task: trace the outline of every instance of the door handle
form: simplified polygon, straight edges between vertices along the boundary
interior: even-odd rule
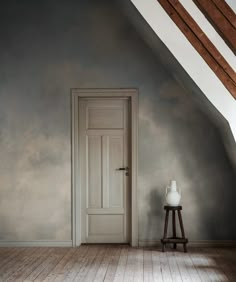
[[[129,168],[127,167],[121,167],[123,168],[119,168],[116,170],[123,171],[128,171]]]

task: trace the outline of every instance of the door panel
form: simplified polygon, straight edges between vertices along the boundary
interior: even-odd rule
[[[115,128],[122,128],[123,122],[123,116],[122,109],[118,108],[114,108],[112,109],[101,107],[100,109],[90,108],[88,110],[88,128],[90,129]]]
[[[88,231],[89,235],[101,235],[99,236],[108,235],[112,235],[117,236],[118,234],[122,237],[123,223],[123,215],[89,215],[88,218]]]
[[[124,107],[122,99],[121,101],[117,100],[116,102],[102,99],[103,100],[94,99],[94,101],[90,100],[87,109],[87,129],[104,129],[123,128],[124,120]]]
[[[123,172],[118,170],[118,168],[123,167],[123,136],[119,136],[117,137],[111,137],[107,140],[109,140],[109,144],[108,146],[109,150],[108,155],[109,153],[109,179],[108,177],[109,189],[110,192],[109,197],[109,201],[110,207],[123,207],[124,205],[123,200],[123,190],[124,178],[125,176]]]
[[[87,168],[88,178],[88,182],[87,182],[89,189],[87,187],[88,197],[88,207],[91,208],[101,208],[102,206],[102,175],[101,171],[102,167],[102,157],[101,159],[102,147],[101,149],[102,141],[101,136],[88,136],[87,139],[87,156],[88,164]]]
[[[129,178],[125,170],[119,170],[119,168],[128,167],[128,99],[118,98],[113,99],[107,98],[96,99],[88,98],[79,98],[79,143],[80,165],[82,191],[81,189],[82,243],[123,243],[128,241],[128,218],[129,212],[128,208]]]

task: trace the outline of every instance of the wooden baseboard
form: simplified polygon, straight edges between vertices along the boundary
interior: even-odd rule
[[[42,240],[24,241],[12,241],[0,240],[0,247],[70,247],[72,246],[72,242],[71,240],[65,241],[52,241]]]
[[[49,241],[45,240],[23,241],[10,241],[0,240],[0,247],[72,247],[72,242],[71,240],[65,241]],[[188,246],[189,247],[224,247],[235,248],[236,246],[236,240],[197,240],[193,241],[189,241]],[[159,240],[139,240],[138,245],[140,247],[161,247],[161,241]]]
[[[234,247],[235,249],[236,245],[236,240],[195,240],[191,241],[191,239],[188,244],[188,247],[227,247],[231,248]],[[140,240],[139,242],[139,246],[142,247],[161,247],[161,241],[159,240]]]

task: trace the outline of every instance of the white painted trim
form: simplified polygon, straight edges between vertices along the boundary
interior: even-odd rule
[[[236,240],[195,240],[191,241],[191,239],[187,245],[187,247],[236,247]],[[160,247],[161,249],[161,241],[159,240],[140,240],[139,243],[139,247]],[[168,247],[168,245],[171,246],[171,244],[167,244],[167,249]],[[179,247],[181,247],[181,244],[179,244]]]
[[[80,195],[81,191],[80,182],[80,173],[78,149],[78,101],[79,97],[129,97],[131,102],[131,174],[131,189],[132,193],[131,198],[131,246],[138,246],[138,221],[137,198],[137,184],[138,162],[138,89],[121,89],[71,89],[72,99],[72,238],[73,246],[79,246],[81,243],[81,222],[80,213],[81,215],[80,204],[81,199]]]
[[[42,240],[24,241],[10,241],[0,240],[0,247],[72,247],[72,242],[71,240],[65,241],[54,241]]]

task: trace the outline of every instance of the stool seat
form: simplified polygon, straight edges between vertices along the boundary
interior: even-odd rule
[[[163,207],[165,208],[163,209],[168,210],[182,210],[182,206],[169,206],[167,205]]]
[[[173,244],[174,248],[175,250],[178,244],[183,244],[184,250],[184,252],[187,252],[187,248],[186,246],[188,242],[188,240],[185,236],[184,228],[181,214],[182,206],[166,206],[168,205],[164,206],[164,209],[166,212],[165,218],[164,235],[162,239],[161,238],[162,248],[163,253],[165,250],[165,245],[170,243]],[[169,212],[172,211],[172,226],[173,236],[167,238],[167,230],[168,228]],[[177,237],[176,234],[176,227],[175,212],[177,212],[180,226],[181,232],[182,237]]]

